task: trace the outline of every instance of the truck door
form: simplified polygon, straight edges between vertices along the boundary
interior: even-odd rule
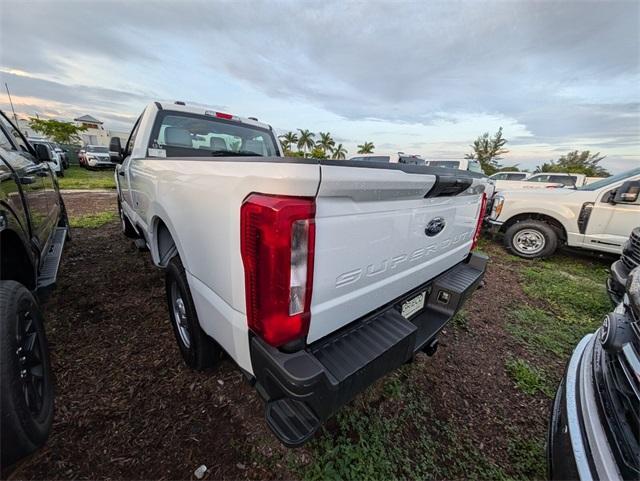
[[[599,192],[590,217],[585,234],[585,246],[596,244],[599,249],[617,253],[621,252],[622,247],[630,235],[633,228],[640,225],[640,200],[633,203],[615,203],[611,202],[612,192],[621,186],[622,181]]]
[[[129,208],[134,209],[135,207],[132,201],[130,172],[131,156],[132,151],[142,116],[140,116],[137,120],[127,141],[124,151],[124,162],[117,168],[118,172],[118,181],[120,186],[120,190],[122,198]]]
[[[17,187],[18,183],[26,199],[28,214],[31,221],[31,236],[39,245],[42,250],[49,237],[50,228],[48,219],[49,211],[48,200],[43,178],[48,170],[43,164],[39,163],[28,155],[24,155],[13,149],[11,143],[7,144],[8,140],[4,131],[0,128],[0,156],[13,170]],[[13,195],[20,195],[17,191]],[[26,231],[29,226],[24,226]]]

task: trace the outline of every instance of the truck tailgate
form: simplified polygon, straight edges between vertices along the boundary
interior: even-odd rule
[[[465,259],[470,251],[480,206],[480,196],[485,186],[478,179],[470,179],[467,173],[451,174],[452,170],[446,169],[449,183],[452,176],[462,178],[466,183],[462,193],[455,194],[442,188],[442,177],[435,168],[411,167],[404,170],[345,165],[322,165],[320,185],[316,201],[316,227],[315,260],[311,317],[308,342],[313,342],[385,304],[442,273]],[[425,229],[431,223],[438,226],[427,234]]]

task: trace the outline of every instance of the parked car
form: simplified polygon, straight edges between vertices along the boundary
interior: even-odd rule
[[[391,154],[362,154],[350,158],[349,161],[362,162],[377,162],[397,164],[418,165],[425,165],[425,160],[417,154],[406,154],[402,152]]]
[[[69,167],[69,159],[68,155],[67,150],[59,145],[54,143],[56,154],[57,152],[62,162],[63,169],[68,169]]]
[[[500,192],[510,190],[531,190],[553,188],[574,188],[586,185],[586,176],[582,174],[566,173],[540,173],[538,174],[529,174],[524,180],[500,179],[496,179],[496,191]]]
[[[148,105],[138,119],[124,148],[116,137],[109,147],[118,166],[115,175],[123,234],[143,239],[155,264],[165,269],[167,302],[175,337],[186,364],[195,369],[210,367],[225,350],[266,401],[266,421],[279,440],[289,447],[305,443],[325,420],[372,382],[413,358],[417,351],[436,352],[438,333],[482,281],[488,258],[474,251],[484,210],[486,177],[468,172],[393,163],[284,158],[271,126],[251,119],[194,106],[155,102]]]
[[[50,170],[50,149],[44,144],[31,145],[0,111],[0,385],[0,442],[1,448],[0,465],[3,472],[17,461],[45,443],[51,427],[53,416],[54,395],[47,341],[42,314],[35,295],[48,288],[55,282],[68,228],[67,216],[54,173]]]
[[[585,336],[577,345],[568,363],[565,374],[556,394],[552,410],[547,447],[548,453],[549,478],[555,480],[579,479],[584,480],[640,480],[640,272],[640,268],[636,268],[628,278],[624,300],[610,313],[605,316],[603,324],[595,333]]]
[[[607,289],[610,297],[615,304],[621,302],[623,296],[626,283],[630,272],[640,264],[640,226],[634,229],[626,243],[624,244],[621,258],[612,264],[609,277],[607,281]]]
[[[82,150],[82,159],[81,165],[88,169],[113,168],[114,166],[110,158],[109,148],[107,147],[96,145],[86,145]]]
[[[464,170],[468,170],[474,172],[480,173],[484,173],[481,166],[480,162],[475,160],[465,159],[459,160],[432,160],[426,161],[426,165],[434,167],[440,167],[457,169]]]
[[[60,177],[64,177],[64,170],[63,163],[62,159],[60,155],[56,150],[55,145],[51,142],[42,139],[38,139],[28,138],[28,142],[35,146],[41,145],[48,150],[50,159],[49,164],[52,170]]]
[[[633,228],[640,224],[640,167],[609,177],[576,189],[564,189],[526,190],[502,192],[495,195],[488,222],[492,231],[503,233],[506,248],[520,257],[529,258],[547,257],[553,254],[560,245],[611,253],[620,254]]]

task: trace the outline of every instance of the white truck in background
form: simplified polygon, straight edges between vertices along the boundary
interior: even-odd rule
[[[197,370],[211,366],[226,350],[266,402],[266,419],[274,434],[287,446],[298,446],[310,438],[324,420],[374,381],[412,358],[418,350],[434,354],[439,332],[481,282],[488,258],[474,251],[484,213],[486,177],[469,172],[429,168],[420,165],[285,158],[271,126],[254,120],[182,103],[149,103],[135,124],[125,146],[115,137],[110,146],[112,158],[118,165],[115,174],[123,233],[148,246],[154,263],[165,270],[167,303],[177,343],[186,363]]]
[[[560,189],[526,190],[500,192],[495,195],[488,221],[493,231],[503,233],[505,247],[518,256],[525,258],[540,258],[552,255],[560,245],[611,253],[620,254],[634,227],[640,226],[640,167],[597,181],[575,189]]]
[[[583,174],[571,173],[544,173],[532,174],[524,172],[499,172],[489,177],[495,182],[497,192],[511,190],[531,190],[553,188],[578,188],[603,179],[596,177],[588,177]]]

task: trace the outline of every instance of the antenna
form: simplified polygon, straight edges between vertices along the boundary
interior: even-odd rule
[[[18,129],[20,128],[18,122],[18,121],[13,105],[10,93],[8,87],[7,83],[5,81],[5,86],[8,96],[13,114],[14,119],[16,128]]]

